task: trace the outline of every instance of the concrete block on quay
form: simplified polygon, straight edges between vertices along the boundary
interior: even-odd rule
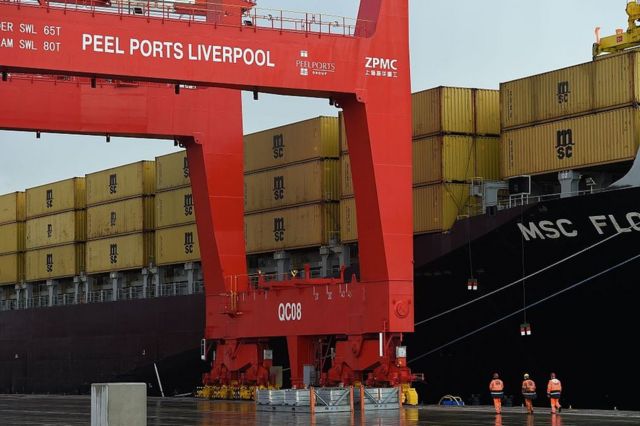
[[[147,426],[147,404],[146,383],[97,383],[92,385],[91,390],[91,426]]]

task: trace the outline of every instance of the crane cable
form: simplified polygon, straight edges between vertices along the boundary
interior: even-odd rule
[[[490,292],[462,304],[454,307],[425,319],[417,322],[413,325],[416,327],[441,317],[458,310],[503,291],[527,279],[531,278],[557,266],[582,254],[608,241],[621,234],[621,232],[618,232],[585,248],[539,270]]]
[[[474,335],[483,331],[495,325],[521,313],[526,309],[534,307],[586,283],[590,281],[640,258],[640,253],[605,270],[600,272],[585,279],[561,290],[533,303],[504,316],[479,328],[468,333],[440,346],[422,354],[408,361],[409,364],[441,350],[449,346]]]

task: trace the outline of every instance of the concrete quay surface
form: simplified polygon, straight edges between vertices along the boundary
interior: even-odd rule
[[[397,425],[462,426],[613,426],[640,425],[640,412],[564,409],[560,415],[551,415],[548,409],[539,407],[534,415],[527,415],[522,407],[505,407],[501,416],[495,416],[492,407],[482,406],[449,407],[433,406],[406,407],[399,411],[368,412],[363,416],[357,411],[353,417],[349,414],[319,414],[314,417],[306,414],[256,412],[254,403],[209,401],[190,398],[147,398],[147,421],[149,426],[238,426],[269,425],[279,426],[298,425],[345,425],[362,426],[366,425],[387,426]],[[89,425],[91,416],[90,396],[17,395],[0,395],[0,426],[42,425]]]

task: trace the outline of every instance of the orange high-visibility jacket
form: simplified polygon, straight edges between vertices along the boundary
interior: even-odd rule
[[[522,382],[522,392],[530,393],[536,391],[536,385],[534,381],[530,379],[527,379]]]
[[[498,379],[494,379],[490,382],[489,389],[490,391],[495,392],[499,392],[503,391],[504,387],[502,380]]]
[[[562,390],[562,386],[560,380],[556,379],[553,379],[549,380],[547,388],[547,393],[551,395],[553,397],[559,397],[560,394]]]

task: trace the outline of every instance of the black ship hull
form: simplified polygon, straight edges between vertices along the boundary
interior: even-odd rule
[[[136,381],[148,383],[150,395],[161,395],[155,370],[157,366],[164,393],[172,395],[193,391],[207,365],[200,361],[199,342],[204,334],[205,297],[201,295],[172,297],[104,303],[73,305],[49,308],[0,312],[0,393],[32,393],[87,394],[93,382]]]
[[[405,340],[409,348],[412,369],[425,373],[427,384],[420,387],[422,397],[433,403],[446,394],[460,395],[464,400],[489,402],[488,385],[492,372],[499,372],[506,385],[506,394],[514,396],[513,403],[521,404],[520,385],[524,372],[529,373],[538,384],[539,404],[547,404],[546,387],[550,372],[556,372],[564,385],[563,401],[566,406],[611,409],[640,409],[634,386],[640,379],[636,366],[637,353],[634,349],[640,287],[638,282],[640,246],[640,188],[631,188],[591,195],[539,203],[498,212],[495,216],[482,216],[458,222],[449,234],[425,236],[416,238],[415,264],[416,331]],[[420,323],[450,309],[483,297],[484,298],[433,320]],[[468,291],[467,280],[472,276],[478,280],[478,291]],[[524,322],[531,325],[531,335],[521,337],[521,326]],[[535,275],[494,294],[490,293],[531,274]]]
[[[520,404],[519,388],[523,372],[529,373],[539,385],[539,404],[546,403],[544,392],[549,372],[555,371],[564,384],[563,404],[576,407],[632,409],[640,410],[634,386],[640,379],[635,367],[637,355],[634,348],[640,285],[638,274],[640,261],[632,258],[640,253],[640,188],[627,189],[524,206],[459,221],[450,233],[418,236],[415,241],[415,267],[416,332],[406,336],[411,369],[426,374],[426,384],[418,384],[421,400],[432,404],[445,394],[459,395],[469,402],[488,402],[488,382],[493,371],[500,372],[506,384],[506,395],[514,395],[513,403]],[[39,393],[87,393],[91,382],[126,380],[149,382],[150,394],[159,394],[153,363],[158,367],[165,394],[177,394],[194,390],[207,366],[199,360],[199,341],[204,332],[204,296],[198,295],[17,311],[0,312],[0,392]],[[494,294],[490,292],[573,255],[569,260]],[[483,296],[483,299],[421,324],[419,322]],[[520,324],[530,322],[532,335],[520,336]],[[467,279],[478,278],[479,290],[467,290]],[[522,222],[527,230],[522,232],[517,223]]]

